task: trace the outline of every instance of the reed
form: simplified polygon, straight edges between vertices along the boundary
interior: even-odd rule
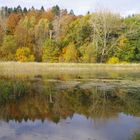
[[[0,62],[0,75],[37,75],[42,74],[40,75],[51,73],[71,73],[89,73],[109,71],[126,72],[126,71],[139,72],[140,68],[140,64],[114,64],[116,65],[108,64],[100,64],[78,63],[41,63],[33,62],[29,63],[11,62]]]

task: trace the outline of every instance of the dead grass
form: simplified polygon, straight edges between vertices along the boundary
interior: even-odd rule
[[[0,73],[1,77],[3,75],[43,75],[51,73],[53,74],[56,73],[75,73],[92,73],[102,71],[122,71],[122,72],[129,71],[135,71],[139,72],[140,70],[140,64],[118,64],[114,65],[106,64],[92,64],[70,63],[35,63],[37,62],[29,63],[11,62],[0,62]]]

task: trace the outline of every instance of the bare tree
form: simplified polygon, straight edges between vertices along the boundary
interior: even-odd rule
[[[96,47],[97,57],[99,58],[97,58],[101,63],[105,61],[106,53],[112,45],[111,44],[115,42],[118,38],[119,36],[115,33],[120,29],[121,23],[121,17],[117,14],[112,14],[111,12],[105,11],[101,11],[92,15],[91,22],[93,29],[93,42]],[[117,31],[115,32],[113,31]]]

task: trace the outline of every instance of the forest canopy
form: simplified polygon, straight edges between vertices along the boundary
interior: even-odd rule
[[[12,8],[4,7],[0,8],[0,61],[13,61],[28,62],[32,61],[43,62],[64,62],[71,63],[69,62],[82,63],[107,63],[111,64],[122,63],[136,63],[140,61],[140,16],[139,14],[126,17],[122,17],[118,14],[107,11],[100,11],[93,13],[86,12],[88,14],[78,16],[74,14],[74,11],[72,10],[68,12],[67,9],[62,9],[57,5],[51,8],[46,10],[43,6],[39,9],[36,9],[33,7],[29,9],[20,6]]]

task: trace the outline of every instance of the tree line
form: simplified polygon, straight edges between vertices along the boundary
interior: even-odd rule
[[[66,9],[62,9],[57,5],[49,9],[45,10],[43,6],[39,9],[36,9],[33,7],[29,9],[18,6],[14,8],[2,7],[0,10],[0,61],[15,61],[28,62],[32,61],[43,62],[63,62],[86,63],[111,63],[109,64],[120,63],[139,62],[140,58],[140,16],[139,14],[126,17],[122,17],[118,14],[107,11],[98,11],[94,13],[87,12],[87,15],[75,15],[73,10],[69,11]]]

